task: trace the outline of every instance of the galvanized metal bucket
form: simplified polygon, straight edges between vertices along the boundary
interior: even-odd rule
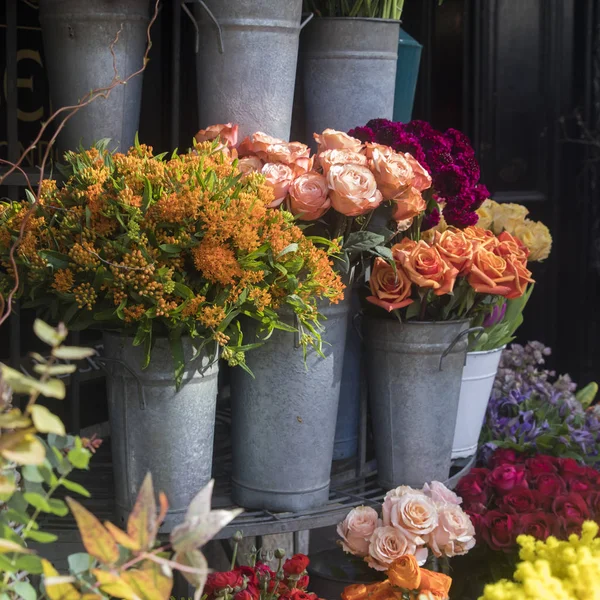
[[[40,21],[42,28],[46,66],[54,109],[75,105],[93,90],[109,86],[115,75],[114,65],[120,78],[124,79],[142,68],[147,39],[147,29],[149,22],[149,0],[129,0],[125,1],[103,0],[86,1],[76,0],[40,0]],[[81,143],[86,148],[102,138],[111,138],[111,147],[126,151],[133,143],[139,122],[142,88],[141,73],[124,85],[117,85],[107,98],[99,97],[68,120],[58,139],[58,146],[61,151],[76,150]],[[113,46],[114,58],[110,47],[118,33],[118,42]]]
[[[235,122],[239,124],[242,138],[259,130],[288,141],[290,134],[302,8],[302,0],[205,0],[196,7],[196,15],[199,19],[199,50],[197,57],[199,123],[201,128],[217,123]]]
[[[367,367],[379,484],[387,490],[404,484],[419,487],[432,480],[443,481],[448,479],[451,463],[451,457],[462,375],[470,332],[468,320],[444,322],[413,322],[399,323],[392,320],[367,317],[364,326],[367,359]]]
[[[462,378],[458,411],[453,444],[452,458],[462,458],[474,455],[477,451],[479,438],[497,371],[504,346],[494,350],[486,351],[468,352]]]
[[[266,344],[248,353],[246,359],[255,379],[239,368],[231,371],[233,465],[232,496],[235,503],[248,508],[265,509],[278,512],[296,512],[323,505],[329,498],[330,475],[350,301],[345,300],[339,304],[327,306],[320,311],[327,319],[325,323],[323,358],[309,350],[306,365],[295,333],[275,331]],[[250,343],[256,339],[255,323],[247,322],[244,341]],[[293,314],[283,314],[282,319],[290,325],[294,324]]]
[[[366,123],[373,118],[392,118],[393,114],[400,25],[399,21],[392,20],[361,18],[315,18],[308,25],[302,35],[301,44],[301,54],[304,82],[304,91],[306,138],[311,141],[314,132],[321,133],[326,127],[344,131]]]
[[[153,349],[151,365],[142,371],[142,348],[132,346],[132,338],[109,333],[104,333],[104,358],[109,375],[107,385],[115,484],[115,500],[118,523],[125,523],[146,473],[152,473],[155,490],[166,492],[170,507],[161,531],[168,532],[182,520],[191,500],[211,479],[218,371],[218,360],[210,361],[206,354],[187,364],[182,388],[176,393],[170,347],[166,338],[157,338]],[[184,351],[188,362],[194,356],[191,341],[184,338]]]

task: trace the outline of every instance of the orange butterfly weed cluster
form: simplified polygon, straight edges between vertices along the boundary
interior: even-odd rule
[[[435,572],[419,567],[417,560],[413,555],[406,555],[397,559],[391,566],[387,572],[388,578],[384,581],[368,585],[360,584],[348,586],[342,594],[342,600],[447,600],[452,581],[450,577],[444,574]]]
[[[244,364],[241,314],[260,321],[266,334],[281,324],[276,312],[287,304],[296,312],[304,343],[320,344],[317,300],[326,299],[335,303],[343,297],[343,284],[332,268],[331,256],[339,250],[335,243],[318,248],[295,224],[291,213],[266,209],[274,194],[260,174],[243,178],[229,150],[212,142],[198,143],[191,153],[154,156],[151,148],[138,144],[126,154],[112,154],[101,145],[85,151],[67,153],[63,184],[44,180],[41,196],[16,253],[21,283],[20,293],[32,306],[45,308],[53,319],[61,318],[72,327],[98,327],[116,329],[135,335],[135,344],[146,344],[149,353],[153,333],[168,335],[173,339],[185,334],[200,342],[215,341],[223,347],[222,356],[232,364]],[[16,239],[29,204],[16,202],[0,204],[0,292],[8,290],[15,280],[9,262],[9,247]]]

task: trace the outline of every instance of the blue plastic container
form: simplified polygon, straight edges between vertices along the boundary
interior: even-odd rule
[[[395,95],[394,108],[394,121],[404,122],[409,122],[412,118],[412,114],[419,69],[422,47],[418,42],[402,29],[400,29]]]

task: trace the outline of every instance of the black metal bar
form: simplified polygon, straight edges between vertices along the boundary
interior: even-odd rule
[[[181,38],[181,5],[180,0],[173,0],[172,11],[172,39],[171,74],[172,78],[171,83],[171,97],[170,142],[171,148],[177,148],[179,145],[179,136],[180,120],[179,116],[180,110],[180,78]]]
[[[18,2],[9,0],[6,4],[6,95],[7,138],[8,146],[7,157],[9,161],[14,162],[18,159],[19,155],[18,127],[17,78],[17,61],[18,43],[17,36],[18,32],[17,23],[17,14]],[[8,188],[8,196],[15,201],[18,198],[19,188],[11,184]]]

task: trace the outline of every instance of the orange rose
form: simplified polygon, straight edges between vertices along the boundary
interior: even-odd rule
[[[515,278],[514,270],[510,270],[505,259],[497,255],[482,245],[475,248],[472,265],[468,277],[468,281],[471,286],[476,292],[499,295],[505,296],[511,292],[511,284]]]
[[[435,295],[442,295],[452,292],[456,278],[458,274],[458,270],[446,262],[441,256],[437,249],[429,246],[425,241],[421,240],[410,249],[397,247],[401,245],[395,245],[392,249],[393,254],[404,268],[410,280],[418,286],[433,289]]]
[[[404,156],[412,168],[414,175],[414,179],[411,185],[421,192],[431,187],[432,183],[432,179],[428,171],[409,153],[404,153]]]
[[[470,226],[462,230],[465,236],[477,242],[477,245],[483,245],[490,250],[495,248],[498,244],[498,240],[493,232],[476,226]]]
[[[522,262],[525,267],[529,256],[529,249],[524,245],[522,241],[512,235],[507,230],[498,235],[497,237],[498,241],[498,245],[495,250],[496,253],[506,259],[513,257]]]
[[[289,166],[279,163],[268,163],[263,166],[261,172],[265,177],[268,184],[272,186],[275,198],[273,202],[268,205],[269,208],[274,208],[280,205],[286,197],[288,193],[291,184],[294,179],[294,174],[292,170]]]
[[[514,277],[508,285],[510,291],[505,295],[507,299],[512,299],[521,297],[525,292],[528,283],[533,283],[534,281],[531,276],[532,274],[523,263],[521,259],[513,255],[508,257],[506,260],[507,264],[507,272],[512,274]]]
[[[267,149],[271,146],[277,144],[285,144],[285,141],[268,135],[262,132],[257,132],[246,138],[239,144],[238,151],[239,156],[257,155],[263,160],[267,160]]]
[[[377,184],[373,175],[368,168],[352,164],[334,165],[330,168],[327,176],[328,186],[331,191],[330,196],[332,204],[335,210],[347,216],[357,216],[375,209],[383,200],[381,193],[377,188]]]
[[[335,164],[355,164],[367,167],[367,159],[365,155],[346,149],[333,149],[331,150],[327,150],[318,155],[317,158],[319,164],[322,168],[324,175],[327,175],[331,166]]]
[[[413,187],[409,187],[392,199],[394,208],[392,218],[397,221],[403,221],[416,217],[426,209],[426,203],[422,196],[421,192],[417,189]]]
[[[408,590],[418,590],[421,583],[421,570],[415,557],[409,554],[397,559],[391,566],[387,572],[389,579],[393,585]]]
[[[390,200],[397,196],[410,186],[414,178],[414,174],[412,169],[405,157],[401,154],[393,152],[386,154],[378,148],[372,148],[372,156],[369,165],[375,177],[378,186],[385,200]]]
[[[474,249],[472,240],[466,237],[460,230],[453,229],[449,229],[442,233],[436,232],[434,244],[440,254],[444,259],[458,270],[461,275],[468,272],[472,264]]]
[[[237,145],[238,135],[238,124],[234,125],[231,123],[224,124],[212,125],[205,129],[199,131],[195,136],[195,140],[200,143],[200,142],[211,141],[219,137],[220,141],[229,148],[233,148]]]
[[[391,155],[395,151],[391,147],[376,143],[366,142],[364,151],[368,159],[371,159],[373,156],[373,152],[376,150],[385,156]]]
[[[410,299],[412,289],[411,282],[401,267],[397,268],[396,270],[383,259],[379,257],[375,259],[369,282],[370,288],[373,295],[366,298],[368,301],[385,309],[389,312],[393,310],[402,308],[414,302]]]
[[[331,129],[327,129],[320,135],[315,133],[313,136],[318,145],[318,152],[319,154],[327,150],[338,149],[346,149],[359,153],[363,150],[363,145],[361,141],[352,137],[345,133]]]
[[[329,192],[326,178],[317,172],[311,171],[296,178],[291,185],[289,190],[290,200],[289,202],[290,210],[294,215],[299,215],[300,220],[309,221],[319,219],[331,207],[331,202],[328,196]]]
[[[347,586],[341,594],[342,600],[363,600],[368,595],[369,591],[369,587],[363,584],[355,584],[353,585]]]
[[[435,572],[425,569],[421,569],[421,582],[419,591],[429,591],[436,597],[444,599],[448,598],[450,588],[453,580],[448,576],[442,573]]]
[[[263,167],[263,161],[256,156],[247,156],[238,160],[238,167],[241,173],[245,174],[253,172],[260,172]]]
[[[400,262],[400,254],[403,252],[410,252],[417,246],[417,242],[409,238],[405,237],[398,243],[392,246],[391,250],[393,257],[396,262]]]

